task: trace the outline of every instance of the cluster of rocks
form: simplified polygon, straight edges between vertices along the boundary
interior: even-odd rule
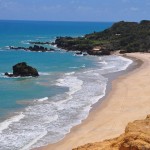
[[[25,47],[17,47],[9,46],[10,49],[17,50],[23,50],[28,51],[41,52],[46,52],[55,51],[55,50],[51,48],[49,49],[45,47],[36,45],[32,46],[34,47],[31,46],[27,48]]]
[[[86,56],[88,54],[84,52],[76,52],[76,55],[82,56]]]
[[[100,55],[98,56],[103,55],[110,55],[112,53],[108,50],[106,49],[102,49],[97,51],[91,50],[90,50],[86,52],[90,55]]]
[[[55,41],[56,42],[40,42],[42,41],[34,42],[28,42],[31,44],[37,44],[33,46],[29,46],[28,48],[24,47],[17,47],[9,46],[10,49],[17,50],[33,51],[36,52],[47,52],[54,51],[56,50],[52,48],[48,49],[47,47],[39,46],[40,45],[46,45],[50,44],[53,45],[57,45],[58,48],[61,48],[66,50],[67,51],[80,51],[75,53],[77,54],[75,55],[79,55],[86,56],[87,54],[92,55],[99,55],[97,56],[104,55],[109,55],[112,53],[109,50],[104,47],[99,49],[100,50],[94,50],[94,47],[89,45],[90,44],[79,44],[80,42],[76,44],[73,42],[75,42],[77,41],[73,39],[75,38],[69,37],[57,37]],[[68,41],[69,40],[71,41]],[[73,43],[75,44],[72,44]]]
[[[38,77],[39,75],[38,71],[36,71],[38,70],[30,66],[28,66],[26,62],[22,62],[20,63],[19,63],[15,65],[12,67],[13,71],[13,73],[11,74],[7,72],[5,74],[6,76],[11,77],[19,77],[17,76],[23,77],[30,76],[34,77]]]
[[[43,42],[37,41],[39,42],[29,42],[30,44],[34,44],[39,45],[37,44],[42,45],[46,45],[47,43],[47,45],[52,43],[50,42]]]

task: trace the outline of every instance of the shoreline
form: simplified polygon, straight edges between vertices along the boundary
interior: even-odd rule
[[[93,105],[90,111],[89,115],[86,119],[82,121],[82,123],[76,126],[71,129],[70,133],[67,134],[61,141],[54,144],[50,144],[46,146],[38,148],[38,150],[55,150],[59,149],[64,150],[70,150],[73,148],[86,144],[90,142],[97,142],[106,139],[115,137],[123,133],[124,129],[123,127],[121,131],[116,134],[104,136],[103,135],[98,138],[94,138],[98,136],[90,136],[91,132],[93,133],[91,134],[98,134],[91,130],[95,130],[94,123],[91,121],[95,121],[95,119],[97,114],[101,114],[101,111],[105,110],[105,109],[109,103],[111,96],[115,89],[117,82],[131,75],[140,70],[145,63],[142,64],[142,60],[138,57],[136,57],[137,53],[134,54],[129,54],[126,56],[124,57],[134,60],[134,62],[139,63],[134,66],[135,65],[130,65],[126,70],[117,72],[117,73],[114,73],[113,78],[109,81],[108,86],[106,91],[106,95],[99,101],[95,104]],[[84,136],[88,134],[89,136],[87,137],[86,137]],[[83,128],[87,128],[88,127],[88,129],[87,130]],[[106,130],[111,130],[111,128],[110,128]],[[83,133],[83,136],[79,135]],[[124,128],[126,125],[127,124],[124,124]],[[89,127],[87,126],[90,126],[90,129]],[[78,139],[82,138],[81,139],[81,140]],[[88,132],[87,134],[86,133],[87,132]]]
[[[107,83],[105,96],[100,99],[99,101],[94,104],[93,105],[89,113],[92,113],[92,111],[96,111],[97,108],[95,107],[100,107],[100,105],[102,105],[107,97],[108,97],[110,93],[113,90],[112,85],[113,87],[113,82],[115,82],[120,77],[125,76],[135,71],[141,67],[144,62],[142,60],[134,58],[135,57],[131,57],[124,55],[118,55],[123,57],[129,59],[133,61],[132,64],[130,64],[127,68],[127,69],[116,72],[109,74],[104,75],[104,77],[108,78],[108,83]]]

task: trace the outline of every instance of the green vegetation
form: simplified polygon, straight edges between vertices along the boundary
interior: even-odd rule
[[[101,32],[96,32],[89,34],[88,34],[83,37],[71,38],[73,37],[58,37],[55,42],[55,45],[56,43],[58,47],[68,50],[75,50],[84,51],[88,52],[93,50],[93,48],[99,46],[101,49],[109,51],[124,50],[124,52],[149,52],[150,50],[150,21],[146,20],[144,20],[139,23],[133,22],[126,22],[122,21],[114,24],[112,27]]]

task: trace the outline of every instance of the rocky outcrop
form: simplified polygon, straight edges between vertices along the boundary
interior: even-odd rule
[[[111,51],[106,48],[102,47],[99,49],[95,49],[95,47],[91,42],[90,40],[83,39],[79,37],[78,38],[66,37],[57,37],[56,41],[55,39],[55,45],[56,43],[57,47],[64,49],[68,51],[81,51],[78,53],[82,53],[85,52],[90,55],[110,55],[111,53]]]
[[[120,54],[124,54],[128,52],[125,50],[120,50]]]
[[[42,46],[34,45],[33,47],[31,46],[27,48],[23,47],[17,47],[9,46],[10,49],[17,50],[23,50],[28,51],[41,52],[46,52],[53,51],[55,50],[51,48],[49,49],[47,48]]]
[[[47,44],[48,45],[52,43],[53,42],[43,42],[37,41],[39,42],[29,42],[30,44],[34,44],[39,45],[37,44],[42,45],[46,45]]]
[[[23,77],[28,76],[36,77],[39,76],[38,71],[34,68],[30,66],[29,66],[24,62],[20,62],[22,63],[19,63],[13,66],[13,74],[10,74],[6,72],[5,75],[9,77],[15,77],[19,76]]]
[[[110,55],[112,53],[110,51],[106,49],[101,49],[103,50],[95,50],[97,51],[93,50],[88,51],[86,52],[90,55]]]
[[[87,144],[83,146],[73,149],[74,150],[150,150],[150,115],[148,115],[146,119],[142,120],[138,120],[128,124],[125,130],[125,133],[116,138],[108,140],[106,140],[102,142],[98,142],[91,144]]]
[[[81,37],[57,37],[54,43],[55,44],[60,48],[70,51],[85,51],[90,53],[90,55],[102,55],[109,54],[108,52],[104,53],[92,51],[95,47],[105,47],[107,51],[113,52],[119,50],[125,50],[120,52],[123,52],[121,53],[138,52],[149,52],[150,48],[150,29],[150,20],[143,20],[143,21],[136,23],[138,22],[127,22],[121,21],[113,24],[112,27],[100,32],[94,32],[90,34],[86,34],[85,36]]]
[[[87,41],[81,42],[81,39],[80,38],[64,37],[57,37],[57,39],[55,41],[55,46],[56,44],[58,48],[64,49],[68,51],[77,51],[86,52],[93,49],[93,46]]]

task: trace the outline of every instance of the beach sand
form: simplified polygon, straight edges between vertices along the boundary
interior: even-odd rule
[[[46,150],[70,150],[73,148],[89,143],[98,142],[107,139],[113,138],[118,136],[123,133],[125,128],[128,123],[138,119],[144,119],[147,114],[150,114],[150,54],[146,53],[131,53],[126,55],[127,56],[139,59],[143,61],[143,64],[138,68],[133,71],[119,77],[112,82],[112,89],[106,97],[101,104],[97,103],[97,106],[90,112],[89,117],[85,120],[79,125],[73,128],[69,134],[61,141],[55,144],[50,144],[47,146],[39,149]]]

